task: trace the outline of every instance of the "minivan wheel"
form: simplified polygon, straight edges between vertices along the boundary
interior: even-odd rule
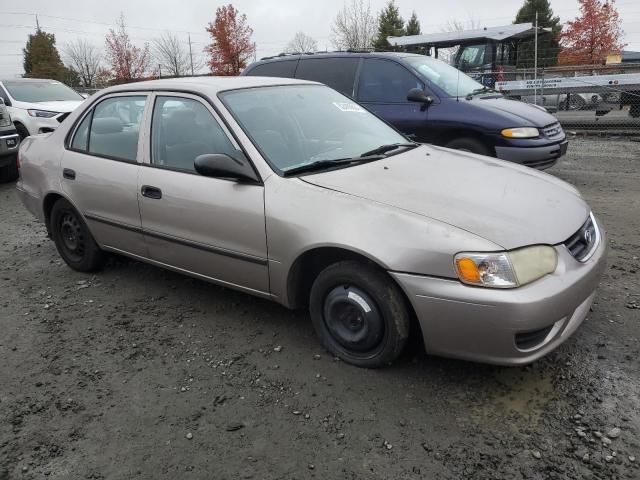
[[[315,331],[324,347],[333,354],[346,362],[359,367],[376,368],[388,365],[402,353],[409,333],[410,323],[410,314],[403,295],[396,283],[383,272],[376,268],[363,262],[353,261],[344,261],[329,266],[320,273],[312,286],[310,298],[310,312]]]
[[[468,137],[464,137],[462,138],[454,139],[445,145],[446,148],[449,148],[468,152],[488,156],[492,156],[490,149],[484,144],[480,141],[474,138]]]
[[[59,199],[52,208],[50,219],[50,230],[58,252],[63,259],[72,269],[82,272],[89,272],[101,269],[104,265],[106,259],[105,254],[98,246],[80,215],[67,200]]]

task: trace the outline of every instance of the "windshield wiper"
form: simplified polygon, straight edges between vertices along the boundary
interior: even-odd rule
[[[495,89],[484,86],[482,88],[476,89],[472,91],[466,95],[466,99],[470,100],[474,95],[476,95],[486,93],[496,93]]]
[[[367,155],[369,156],[364,156],[352,158],[347,158],[328,160],[320,160],[288,169],[284,172],[284,176],[289,176],[297,173],[310,172],[321,170],[337,166],[361,164],[385,158],[383,155]]]
[[[360,155],[360,158],[365,157],[372,155],[381,155],[383,154],[401,147],[406,148],[415,148],[420,145],[416,143],[395,143],[393,144],[382,145],[376,148],[366,152]]]

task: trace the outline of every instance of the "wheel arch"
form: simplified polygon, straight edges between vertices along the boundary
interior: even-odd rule
[[[43,216],[45,225],[49,234],[50,234],[50,218],[52,209],[54,205],[59,199],[63,199],[71,204],[72,206],[78,213],[86,225],[86,219],[85,219],[82,211],[78,209],[74,202],[68,197],[62,193],[57,191],[50,191],[44,195],[42,204]]]
[[[495,146],[492,142],[488,141],[487,136],[481,132],[472,128],[466,127],[455,127],[453,128],[444,130],[438,137],[436,144],[441,146],[445,146],[450,142],[457,139],[467,138],[471,138],[480,142],[487,147],[495,158]]]

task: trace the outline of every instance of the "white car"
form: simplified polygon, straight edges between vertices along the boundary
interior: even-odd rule
[[[0,80],[0,96],[4,101],[18,133],[22,139],[32,135],[54,131],[64,118],[84,101],[84,97],[61,82],[45,79],[19,79]]]

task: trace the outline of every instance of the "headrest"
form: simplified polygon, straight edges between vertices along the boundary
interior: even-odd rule
[[[102,118],[94,118],[92,122],[92,126],[91,128],[92,132],[100,134],[109,134],[118,133],[122,132],[123,128],[123,123],[119,118],[113,117],[106,117]]]

